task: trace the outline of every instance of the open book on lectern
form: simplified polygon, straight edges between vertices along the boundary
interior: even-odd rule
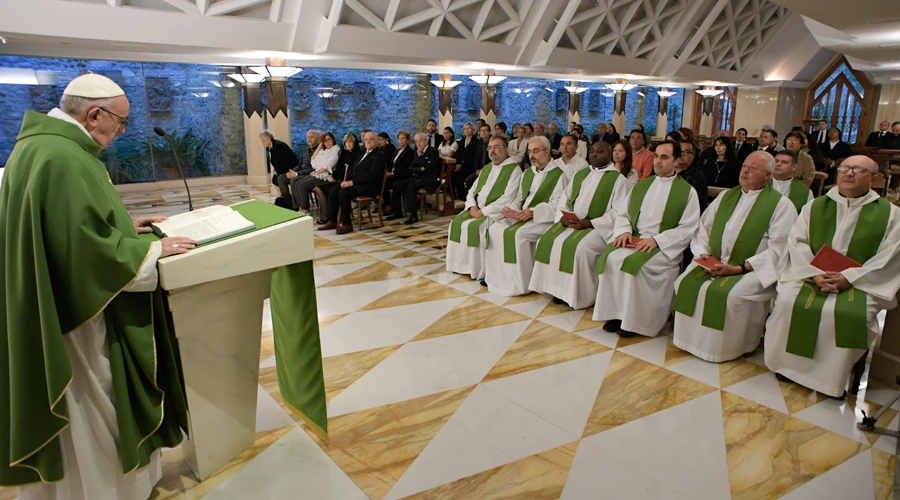
[[[216,205],[170,217],[166,221],[155,223],[151,226],[154,233],[161,237],[187,237],[197,241],[198,245],[214,241],[255,229],[255,224],[228,206]]]

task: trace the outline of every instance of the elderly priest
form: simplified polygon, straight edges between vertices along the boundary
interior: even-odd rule
[[[665,140],[657,146],[654,155],[653,169],[655,174],[638,182],[631,191],[627,209],[617,213],[613,234],[617,237],[604,251],[597,260],[598,285],[593,317],[594,321],[605,321],[604,330],[627,337],[635,335],[656,336],[665,324],[671,311],[674,294],[673,284],[679,273],[679,263],[698,226],[700,213],[697,194],[691,185],[675,172],[676,163],[681,153],[680,143]]]
[[[788,237],[789,262],[779,281],[774,309],[766,324],[765,347],[765,364],[783,380],[789,380],[835,398],[843,398],[852,368],[872,344],[878,333],[877,315],[881,310],[896,307],[895,297],[900,286],[900,259],[897,255],[900,244],[900,225],[898,209],[872,191],[871,184],[877,169],[875,162],[864,156],[850,156],[838,168],[838,183],[827,194],[804,206]],[[841,265],[843,255],[855,262]]]
[[[768,153],[757,151],[746,157],[739,179],[740,185],[719,195],[701,218],[700,226],[691,243],[691,252],[703,261],[706,268],[693,261],[676,282],[674,345],[706,361],[721,362],[731,360],[756,349],[763,334],[770,301],[775,293],[775,285],[787,261],[786,240],[797,215],[792,203],[773,188],[770,181],[776,160]]]
[[[550,141],[541,134],[531,138],[528,143],[531,165],[522,175],[518,198],[513,208],[504,207],[501,213],[505,218],[489,227],[489,241],[485,258],[485,282],[491,292],[506,296],[513,296],[527,293],[534,265],[534,247],[536,242],[557,217],[556,206],[568,182],[565,171],[550,158]]]
[[[591,147],[589,155],[590,168],[578,170],[557,206],[559,222],[550,227],[537,243],[535,257],[535,267],[529,287],[535,291],[549,294],[577,310],[590,306],[596,294],[597,278],[593,270],[598,256],[610,238],[616,213],[625,209],[628,190],[628,185],[624,178],[610,162],[612,152],[607,142],[596,142]],[[562,211],[574,214],[571,218],[564,217]]]
[[[810,189],[794,176],[798,166],[798,157],[797,153],[788,149],[786,149],[775,154],[775,167],[772,178],[773,187],[780,193],[791,201],[798,213],[805,204],[813,200],[813,195]]]
[[[464,210],[452,220],[449,230],[449,238],[446,256],[446,268],[448,272],[470,275],[472,279],[480,280],[484,279],[485,273],[484,262],[487,243],[487,232],[491,223],[501,219],[504,208],[514,204],[517,198],[520,182],[523,172],[512,158],[508,157],[508,140],[501,136],[494,136],[489,140],[488,151],[491,162],[482,168],[476,181],[469,190]]]
[[[187,238],[166,238],[154,243],[138,239],[138,233],[151,231],[146,226],[163,218],[131,220],[98,156],[128,124],[129,103],[121,88],[103,75],[87,74],[74,79],[65,89],[59,107],[45,115],[26,111],[0,193],[0,280],[6,288],[0,303],[0,468],[0,486],[20,486],[19,499],[100,500],[145,500],[161,475],[160,448],[178,446],[186,426],[186,405],[176,342],[167,327],[161,292],[157,288],[157,258],[187,252],[195,243]]]

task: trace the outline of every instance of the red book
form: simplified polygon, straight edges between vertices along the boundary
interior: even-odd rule
[[[847,269],[861,267],[861,265],[848,257],[839,253],[827,245],[823,245],[810,264],[824,272],[835,272],[839,273]]]
[[[711,255],[705,258],[698,258],[694,261],[701,267],[708,270],[712,270],[715,266],[722,263],[719,258],[713,255]]]
[[[580,220],[576,214],[572,212],[565,211],[561,211],[564,219],[574,222],[576,222]]]
[[[640,238],[635,238],[634,237],[630,240],[631,241],[624,246],[627,248],[634,248],[644,239]]]

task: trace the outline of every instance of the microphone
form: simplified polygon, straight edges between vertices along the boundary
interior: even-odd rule
[[[173,155],[175,158],[177,167],[186,189],[189,206],[189,211],[193,211],[192,199],[187,181],[183,171],[182,165],[174,143],[171,137],[160,127],[154,127],[154,131],[158,136],[163,137],[167,140],[172,150]]]

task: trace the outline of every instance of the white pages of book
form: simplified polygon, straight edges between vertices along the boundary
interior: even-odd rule
[[[256,225],[228,206],[215,205],[206,208],[173,216],[162,222],[152,224],[156,232],[164,236],[173,237],[181,236],[193,239],[199,244],[203,244],[254,229]]]

